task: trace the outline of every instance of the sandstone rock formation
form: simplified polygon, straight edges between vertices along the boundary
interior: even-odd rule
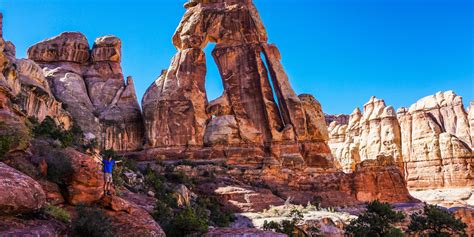
[[[1,162],[0,163],[0,215],[25,213],[37,211],[45,204],[46,199],[45,194],[38,182]]]
[[[358,108],[350,115],[348,124],[339,124],[334,120],[329,126],[330,139],[329,144],[333,153],[345,172],[352,172],[357,164],[365,160],[375,160],[379,156],[391,156],[401,168],[403,165],[400,140],[401,138],[400,130],[395,111],[390,105],[388,108],[383,100],[373,97],[365,104],[363,114]]]
[[[47,80],[55,97],[63,103],[65,107],[88,138],[95,137],[102,148],[123,151],[136,150],[142,147],[143,128],[141,113],[135,92],[132,77],[128,77],[125,83],[120,64],[121,56],[121,41],[115,36],[105,36],[96,39],[91,50],[85,36],[76,32],[65,32],[58,36],[43,41],[33,46],[28,49],[28,57],[39,64],[43,70]]]
[[[74,205],[83,204],[89,204],[94,203],[102,197],[103,193],[103,175],[101,169],[101,165],[89,156],[81,153],[73,149],[68,148],[62,152],[66,156],[71,160],[71,165],[72,171],[70,179],[67,184],[68,200],[69,203]]]
[[[9,113],[14,117],[18,117],[17,120],[32,116],[41,122],[47,116],[52,117],[58,124],[62,124],[65,128],[69,128],[71,124],[71,118],[62,108],[61,103],[56,100],[52,94],[48,84],[46,81],[41,69],[37,64],[30,60],[24,59],[19,59],[15,58],[15,46],[10,42],[6,42],[0,37],[0,104],[0,108],[4,114]],[[0,19],[3,17],[0,14]]]
[[[166,159],[215,160],[223,159],[227,165],[245,168],[245,172],[232,174],[243,180],[266,184],[273,188],[287,191],[284,197],[292,197],[304,203],[320,194],[327,197],[328,204],[333,204],[345,198],[357,202],[356,190],[351,186],[355,180],[355,176],[339,173],[327,143],[328,135],[324,114],[318,101],[311,95],[296,95],[281,64],[281,56],[276,46],[268,44],[266,31],[252,1],[217,0],[213,1],[191,1],[186,4],[186,11],[173,37],[173,43],[178,50],[170,65],[147,90],[142,101],[146,140],[145,150],[129,155],[142,160],[153,159],[158,156]],[[371,131],[373,139],[362,143],[387,142],[376,152],[363,147],[366,158],[376,159],[379,154],[394,154],[398,160],[398,150],[393,144],[399,136],[399,130],[377,131],[392,121],[395,116],[393,109],[389,108],[384,111],[380,104],[372,103],[363,124],[368,129],[375,124],[381,128]],[[206,62],[203,48],[210,42],[216,43],[212,56],[219,69],[224,87],[223,95],[212,101],[208,101],[204,85],[206,74]],[[264,192],[249,192],[245,190],[227,195],[224,191],[221,196],[226,196],[240,208],[255,208],[248,201],[252,197],[265,196]],[[403,180],[396,180],[388,190],[393,191],[396,187],[403,186]],[[409,194],[402,191],[399,200],[410,200]],[[375,198],[380,190],[372,190]],[[371,116],[375,106],[378,110]]]
[[[288,78],[280,62],[281,57],[276,46],[267,43],[267,35],[256,9],[251,1],[221,1],[192,1],[184,5],[187,9],[173,37],[173,43],[178,50],[168,70],[164,70],[159,78],[149,87],[142,100],[143,111],[146,134],[146,148],[153,148],[159,153],[159,149],[169,151],[178,147],[199,147],[211,147],[211,156],[218,156],[223,153],[229,160],[244,159],[251,153],[258,154],[256,164],[261,164],[265,156],[277,158],[276,162],[285,163],[285,159],[296,160],[310,166],[326,165],[332,163],[332,158],[326,144],[327,134],[321,107],[315,99],[307,94],[299,98],[290,86]],[[219,69],[224,87],[224,92],[218,99],[208,102],[204,85],[206,74],[206,63],[203,49],[209,42],[216,43],[212,56]],[[212,157],[204,155],[207,159]]]
[[[383,200],[387,202],[400,202],[400,200],[408,201],[407,197],[411,197],[406,187],[403,174],[398,168],[398,167],[394,161],[392,156],[382,157],[384,156],[378,156],[376,160],[365,160],[358,164],[354,173],[354,189],[357,200],[362,201]]]
[[[398,110],[398,116],[402,132],[402,142],[403,158],[405,163],[406,177],[408,188],[415,189],[450,188],[474,187],[474,155],[472,151],[473,145],[471,139],[468,115],[464,109],[462,102],[462,98],[451,91],[441,92],[434,95],[425,97],[414,104],[408,109],[402,108]]]
[[[346,172],[352,172],[361,161],[382,155],[389,155],[395,157],[399,166],[403,168],[404,177],[411,192],[415,197],[438,204],[450,206],[457,202],[472,204],[474,181],[474,159],[472,138],[473,122],[472,101],[469,113],[465,111],[461,97],[450,91],[438,93],[421,99],[409,108],[402,108],[398,109],[396,118],[392,107],[385,107],[383,101],[372,98],[364,107],[364,115],[357,109],[351,114],[348,124],[331,123],[328,128],[330,136],[329,144],[334,155]]]

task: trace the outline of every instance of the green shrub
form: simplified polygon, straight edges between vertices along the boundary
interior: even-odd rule
[[[172,183],[179,184],[183,184],[187,186],[188,187],[193,187],[193,183],[191,179],[187,176],[185,172],[181,170],[180,170],[176,172],[166,172],[165,177],[167,181]]]
[[[60,221],[64,222],[68,222],[71,220],[71,216],[70,215],[67,211],[60,207],[51,205],[49,205],[44,209],[44,213]]]
[[[0,135],[0,160],[3,159],[6,154],[11,148],[13,141],[13,137],[8,135]]]
[[[81,206],[77,206],[76,209],[79,218],[73,221],[73,231],[75,236],[84,237],[104,237],[113,236],[113,233],[109,230],[111,230],[111,221],[109,217],[102,211],[98,209],[94,208]]]
[[[74,170],[73,171],[72,163],[69,157],[65,155],[58,151],[51,151],[51,153],[46,160],[48,166],[47,173],[47,178],[51,181],[60,185],[63,185],[68,183]]]
[[[152,214],[153,218],[163,227],[171,225],[170,224],[170,222],[173,216],[173,210],[168,204],[163,201],[159,199],[157,199],[155,204],[154,211]]]
[[[171,222],[170,226],[165,227],[165,231],[168,236],[175,236],[177,237],[193,235],[194,236],[200,236],[208,231],[207,217],[201,212],[195,209],[190,207],[185,208],[180,210],[175,216]]]
[[[447,210],[441,208],[434,205],[424,205],[423,211],[415,213],[411,215],[411,221],[408,227],[409,231],[413,233],[419,234],[421,236],[439,237],[444,236],[466,236],[465,230],[467,227],[467,225],[457,218],[451,213]]]
[[[274,221],[265,221],[263,227],[264,230],[271,230],[276,232],[283,233],[291,237],[305,236],[305,234],[299,229],[297,225],[303,220],[303,214],[297,209],[293,209],[290,213],[291,220],[284,220],[279,223]],[[313,228],[312,231],[315,232],[319,232],[318,228]]]
[[[138,166],[137,161],[132,159],[125,158],[121,160],[123,160],[123,166],[127,167],[130,170],[135,172],[139,172],[139,170]]]
[[[400,229],[393,227],[393,224],[402,221],[405,217],[403,213],[399,212],[393,211],[393,207],[388,203],[382,203],[377,200],[368,203],[366,211],[359,215],[357,219],[351,221],[349,225],[345,229],[348,234],[358,237],[375,236],[403,236],[403,235]]]
[[[56,123],[51,117],[47,116],[40,124],[35,118],[29,118],[29,120],[33,126],[32,130],[34,137],[47,137],[56,140],[60,141],[63,147],[68,147],[74,144],[80,144],[82,141],[82,132],[78,126],[74,125],[70,130],[66,130],[56,124]]]
[[[209,222],[210,225],[222,227],[227,227],[234,219],[234,217],[232,213],[219,204],[219,202],[213,197],[199,197],[196,202],[196,204],[204,209],[206,209],[210,211]]]

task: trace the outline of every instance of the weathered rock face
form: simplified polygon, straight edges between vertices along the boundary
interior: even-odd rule
[[[398,110],[398,115],[402,132],[402,141],[403,157],[406,168],[406,178],[408,187],[412,189],[451,188],[456,187],[461,188],[474,186],[474,157],[472,151],[472,144],[470,132],[470,127],[468,115],[465,111],[462,102],[462,98],[450,91],[423,98],[413,105],[408,109],[402,108]]]
[[[45,194],[38,182],[1,162],[0,163],[0,214],[13,214],[33,212],[41,208],[45,203],[46,199]]]
[[[373,97],[364,106],[364,111],[362,114],[358,108],[350,115],[348,124],[338,124],[334,121],[329,126],[330,139],[329,142],[331,149],[336,158],[339,162],[344,171],[349,172],[353,171],[357,163],[367,160],[373,160],[380,156],[392,156],[400,167],[402,167],[401,140],[400,127],[398,123],[395,111],[391,106],[387,107],[384,101]]]
[[[25,124],[26,117],[33,117],[41,122],[47,115],[67,129],[71,124],[71,119],[68,113],[61,108],[61,103],[56,100],[52,94],[39,66],[31,60],[15,58],[15,46],[10,42],[5,42],[0,36],[0,136],[5,137],[10,140],[9,151],[24,151],[28,146],[30,135],[29,129]]]
[[[383,200],[387,202],[391,202],[410,201],[411,197],[406,186],[403,174],[393,160],[392,156],[380,156],[375,160],[372,159],[363,161],[357,165],[354,174],[354,190],[357,200],[362,201]]]
[[[71,148],[67,148],[62,153],[70,159],[72,171],[70,178],[66,184],[68,193],[67,198],[69,203],[74,205],[83,204],[90,204],[99,200],[103,194],[103,175],[101,169],[101,165],[89,156],[81,153]]]
[[[267,35],[256,9],[251,1],[239,1],[222,0],[218,1],[190,1],[185,6],[187,10],[173,37],[173,43],[178,50],[169,68],[149,87],[142,100],[147,148],[178,146],[212,147],[225,146],[245,147],[251,145],[257,150],[267,150],[270,156],[281,157],[295,157],[307,165],[317,165],[318,161],[332,164],[332,158],[326,145],[327,133],[320,104],[312,97],[308,95],[298,97],[290,86],[288,78],[280,62],[281,56],[276,46],[267,43]],[[204,85],[206,73],[205,57],[203,49],[209,41],[216,43],[212,55],[219,69],[224,87],[224,92],[218,99],[208,102]],[[241,149],[241,158],[248,152]]]
[[[43,70],[47,80],[55,97],[62,102],[75,121],[88,137],[93,134],[103,148],[119,151],[127,151],[140,149],[142,145],[143,129],[141,113],[136,96],[132,78],[128,78],[125,84],[120,64],[121,56],[121,41],[115,36],[105,36],[96,39],[91,50],[85,36],[76,32],[65,32],[58,36],[43,41],[33,46],[28,49],[28,57],[39,64]]]
[[[329,126],[330,137],[329,144],[334,155],[346,172],[355,170],[356,165],[365,160],[380,155],[395,157],[399,166],[403,168],[404,176],[408,186],[415,196],[436,204],[451,205],[456,202],[471,202],[469,197],[473,191],[464,191],[474,186],[473,179],[474,158],[472,150],[472,139],[473,121],[472,102],[469,114],[464,110],[462,98],[450,91],[423,98],[409,108],[400,108],[395,118],[393,109],[384,105],[383,101],[372,98],[370,102],[364,106],[364,115],[357,109],[351,114],[348,124],[339,124],[333,121]],[[440,193],[436,192],[427,192],[431,189],[448,189],[453,191]],[[446,194],[451,192],[451,196]]]

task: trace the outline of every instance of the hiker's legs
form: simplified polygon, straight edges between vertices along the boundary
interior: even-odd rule
[[[107,180],[105,172],[104,174],[104,185],[103,190],[104,188],[103,192],[104,190],[104,194],[107,190]]]
[[[110,189],[112,184],[112,175],[109,173],[105,173],[104,176],[104,192],[105,194],[109,194],[110,193]]]

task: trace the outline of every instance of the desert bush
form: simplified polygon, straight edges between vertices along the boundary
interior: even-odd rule
[[[212,197],[203,197],[201,196],[197,198],[196,205],[200,206],[202,208],[210,211],[209,221],[208,219],[209,224],[213,226],[226,227],[235,219],[233,213],[225,209],[222,205],[220,205],[216,198]]]
[[[8,135],[1,135],[0,138],[0,160],[3,159],[6,154],[11,148],[13,141],[13,137]]]
[[[166,203],[159,199],[157,199],[152,216],[163,228],[170,225],[170,221],[172,220],[173,214],[173,209]]]
[[[186,208],[179,210],[171,222],[169,226],[165,227],[165,231],[168,236],[175,236],[179,237],[184,236],[200,236],[205,233],[206,233],[208,229],[207,218],[202,210],[197,210],[191,207],[186,207]]]
[[[28,127],[24,126],[20,124],[11,125],[13,124],[7,124],[3,121],[0,121],[0,159],[1,161],[10,150],[15,149],[22,150],[27,148],[31,139],[31,135]]]
[[[425,205],[422,211],[411,214],[411,221],[408,227],[409,231],[413,233],[419,234],[421,236],[439,237],[450,236],[466,236],[465,230],[467,227],[467,225],[457,218],[451,213],[447,210],[433,205]]]
[[[359,215],[357,219],[352,220],[349,225],[345,227],[346,232],[351,236],[361,237],[372,236],[404,236],[401,230],[393,226],[393,224],[402,221],[405,217],[403,213],[401,212],[394,211],[392,206],[388,203],[382,203],[377,200],[370,202],[367,206],[367,210],[360,215]]]
[[[167,172],[165,175],[166,180],[169,182],[177,184],[183,184],[187,186],[188,187],[193,187],[193,183],[191,179],[186,175],[184,171],[180,170],[179,171],[171,172]]]
[[[71,146],[75,144],[82,144],[82,132],[78,126],[74,125],[70,130],[66,130],[56,124],[56,123],[52,118],[48,116],[40,123],[34,118],[28,118],[33,127],[32,130],[34,137],[47,137],[56,140],[60,141],[63,147],[67,147]]]
[[[49,205],[45,207],[44,212],[45,214],[50,216],[53,217],[53,218],[63,222],[68,222],[71,220],[71,216],[70,215],[67,211],[60,207],[51,205]]]
[[[51,153],[46,160],[48,166],[47,175],[48,180],[58,184],[58,185],[62,185],[67,184],[74,170],[73,171],[72,163],[69,157],[65,155],[58,151],[51,151]]]
[[[76,209],[78,215],[77,219],[73,221],[73,231],[75,236],[84,237],[106,237],[113,236],[113,233],[111,231],[111,221],[109,217],[105,213],[99,209],[94,208],[90,207],[81,206],[77,206]]]

